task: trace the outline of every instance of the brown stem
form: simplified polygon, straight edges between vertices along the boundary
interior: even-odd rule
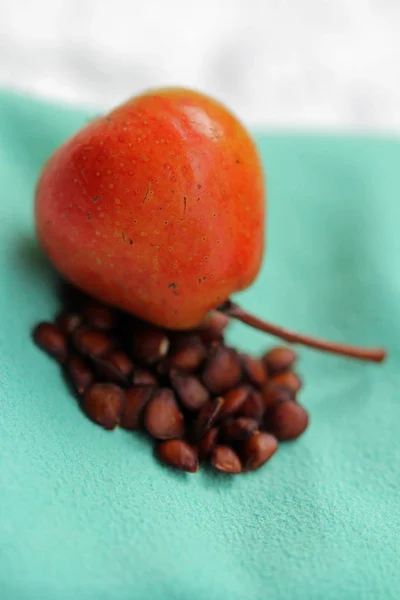
[[[248,325],[254,328],[265,332],[282,339],[289,343],[300,344],[323,351],[367,361],[382,362],[386,356],[386,350],[379,348],[365,348],[342,344],[318,339],[305,335],[299,334],[264,321],[248,313],[238,306],[230,301],[228,301],[218,309],[223,313]]]

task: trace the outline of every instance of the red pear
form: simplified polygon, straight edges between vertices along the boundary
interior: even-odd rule
[[[205,95],[185,89],[163,89],[135,97],[107,115],[90,123],[57,150],[44,167],[36,190],[36,224],[40,243],[57,270],[68,280],[91,295],[162,327],[182,329],[198,325],[209,311],[224,302],[234,292],[249,287],[259,271],[264,249],[264,188],[261,162],[252,139],[237,119],[219,103]]]

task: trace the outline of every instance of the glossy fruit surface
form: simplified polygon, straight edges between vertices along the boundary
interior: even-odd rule
[[[102,300],[158,325],[179,329],[197,325],[210,310],[223,302],[234,292],[249,287],[259,271],[264,247],[264,189],[262,167],[253,141],[238,120],[220,104],[205,95],[184,89],[163,89],[135,97],[109,114],[90,123],[56,151],[45,166],[37,186],[35,211],[38,236],[43,249],[60,273],[77,286]]]

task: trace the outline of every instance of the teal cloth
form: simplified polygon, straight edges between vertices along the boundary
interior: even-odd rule
[[[310,428],[298,442],[283,444],[274,458],[261,471],[233,478],[204,470],[195,475],[179,474],[159,465],[146,438],[119,430],[107,433],[84,418],[61,378],[57,365],[30,342],[30,330],[37,321],[51,318],[58,309],[53,274],[37,246],[34,235],[32,205],[35,181],[43,161],[64,139],[91,118],[88,113],[3,93],[0,97],[0,592],[1,600],[265,600],[384,600],[400,598],[400,449],[399,354],[400,324],[400,179],[400,143],[394,139],[322,135],[257,135],[269,181],[268,253],[257,283],[239,298],[248,309],[288,327],[334,339],[387,346],[391,355],[385,366],[369,365],[301,349],[300,372],[306,384],[300,397],[312,416]],[[232,328],[230,339],[244,349],[259,352],[273,341],[238,324]]]

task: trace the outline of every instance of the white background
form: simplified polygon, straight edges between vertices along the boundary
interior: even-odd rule
[[[178,84],[196,87],[215,95],[229,104],[247,123],[277,127],[389,130],[400,130],[400,0],[89,0],[0,0],[0,87],[13,88],[92,107],[110,107],[144,88],[167,84]]]

